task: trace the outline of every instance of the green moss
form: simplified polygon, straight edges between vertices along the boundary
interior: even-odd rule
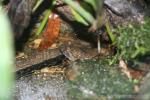
[[[117,46],[118,50],[117,50],[121,57],[128,60],[128,59],[132,59],[137,57],[138,56],[143,55],[150,51],[150,44],[149,46],[150,42],[149,40],[150,38],[150,19],[147,19],[144,24],[140,25],[129,25],[125,27],[120,27],[117,29],[117,33],[121,34],[120,35],[117,39],[117,44],[116,42]]]
[[[125,96],[124,98],[127,98],[127,96],[133,94],[133,83],[124,75],[122,73],[118,68],[117,65],[114,65],[110,66],[109,64],[109,60],[107,59],[103,59],[105,60],[97,61],[91,61],[91,60],[80,62],[76,62],[72,67],[73,69],[77,69],[78,73],[79,73],[76,79],[72,81],[69,81],[69,94],[69,98],[76,98],[80,98],[80,100],[84,100],[85,98],[91,100],[96,100],[100,98],[109,98],[107,97],[116,98],[123,98],[123,96]],[[71,100],[73,99],[69,99]],[[82,98],[84,99],[81,99]]]

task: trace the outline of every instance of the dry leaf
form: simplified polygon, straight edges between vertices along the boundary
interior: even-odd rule
[[[35,39],[30,47],[36,49],[38,48],[42,40],[40,39]]]
[[[139,70],[135,70],[127,67],[127,65],[124,60],[121,59],[119,62],[119,66],[122,70],[123,74],[124,72],[126,76],[130,79],[130,78],[135,79],[139,79],[143,77],[144,76],[144,72]]]
[[[17,59],[24,58],[22,59],[29,57],[22,52],[20,52],[16,55],[16,59]]]
[[[47,67],[42,69],[41,70],[42,74],[43,73],[56,74],[56,73],[59,74],[63,74],[65,70],[65,68],[59,67],[48,67],[50,68]]]
[[[121,68],[123,73],[130,79],[131,79],[131,75],[126,63],[125,62],[124,60],[120,59],[119,64],[120,69]]]

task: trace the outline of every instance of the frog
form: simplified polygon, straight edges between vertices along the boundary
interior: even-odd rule
[[[96,48],[92,48],[89,46],[85,45],[81,45],[81,43],[79,44],[75,44],[65,45],[61,46],[60,51],[61,49],[62,54],[66,56],[65,57],[69,59],[71,61],[82,60],[91,59],[97,56],[98,55],[97,50]]]

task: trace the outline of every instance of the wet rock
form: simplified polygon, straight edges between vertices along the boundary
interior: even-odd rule
[[[15,89],[14,94],[14,96],[15,100],[67,100],[66,92],[67,92],[65,88],[66,88],[65,80],[64,76],[60,74],[54,75],[42,73],[38,73],[38,74],[27,76],[21,78],[16,81],[16,85],[14,91]]]
[[[10,19],[13,29],[16,40],[17,39],[21,36],[24,30],[25,29],[27,28],[30,22],[31,15],[32,13],[32,9],[34,6],[36,2],[36,0],[10,0],[10,5],[8,13],[8,15]]]
[[[105,2],[105,4],[109,9],[110,10],[115,14],[131,21],[139,21],[143,20],[143,18],[145,11],[145,7],[146,3],[145,5],[144,1],[138,0],[105,0],[104,4]]]
[[[128,16],[134,16],[138,14],[139,13],[143,13],[144,11],[144,4],[145,6],[144,2],[141,1],[140,3],[138,0],[129,0],[131,1],[127,0],[123,0],[125,1],[119,0],[105,0],[105,5],[107,5],[113,12],[114,10],[114,13],[118,14],[118,15],[127,17]]]
[[[67,83],[69,84],[68,91],[68,96],[69,100],[79,100],[77,99],[84,100],[101,100],[102,98],[105,99],[120,99],[124,98],[125,99],[130,98],[131,100],[133,93],[133,85],[126,76],[121,73],[117,67],[117,65],[115,66],[109,66],[108,61],[109,60],[94,61],[88,60],[86,61],[81,61],[75,62],[71,65],[71,69],[68,69],[68,72],[66,73],[67,77],[70,81]]]
[[[150,71],[145,77],[144,79],[143,77],[142,83],[140,87],[140,91],[138,97],[137,96],[138,100],[149,100],[150,98],[150,83],[149,85],[150,81]]]
[[[117,65],[111,66],[109,66],[109,60],[105,59],[106,60],[91,60],[77,61],[73,62],[65,72],[64,74],[54,74],[54,75],[46,73],[40,73],[34,74],[17,79],[14,94],[15,99],[20,100],[91,100],[112,99],[120,99],[124,98],[125,99],[129,98],[132,99],[134,95],[133,88],[133,83],[118,69]],[[66,79],[67,77],[68,81]],[[63,75],[65,74],[66,76]]]

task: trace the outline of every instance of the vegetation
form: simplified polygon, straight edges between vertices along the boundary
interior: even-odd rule
[[[117,55],[116,53],[117,59],[118,59],[122,58],[126,60],[133,59],[141,55],[143,55],[149,52],[150,50],[149,41],[150,35],[149,31],[150,27],[150,19],[147,18],[145,21],[145,23],[141,25],[142,24],[135,24],[133,25],[131,24],[127,26],[121,26],[116,29],[112,32],[112,31],[109,25],[109,22],[106,22],[106,30],[113,45],[115,45],[117,49]],[[86,23],[90,23],[92,25],[94,21],[95,20],[97,20],[92,17],[97,15],[92,15],[92,14],[91,9],[95,9],[94,10],[97,11],[96,9],[101,9],[101,14],[102,12],[102,7],[95,4],[99,2],[102,3],[103,3],[102,0],[96,1],[98,0],[93,0],[92,2],[88,0],[86,0],[79,5],[80,4],[74,5],[72,0],[64,0],[64,2],[65,2],[71,6],[75,11],[76,13],[74,14],[76,19],[80,22],[86,25],[90,25]],[[113,32],[119,34],[120,35],[116,37]],[[90,14],[91,15],[91,17],[86,14],[86,13]],[[90,4],[93,8],[89,8],[91,7],[89,6]],[[99,17],[101,17],[100,14]],[[89,22],[91,21],[92,23]],[[87,3],[89,4],[86,4]],[[86,9],[87,8],[89,9]],[[87,18],[88,17],[90,18]]]
[[[2,8],[0,8],[0,57],[1,55],[0,60],[0,100],[11,100],[11,92],[10,92],[12,88],[14,76],[12,72],[13,72],[14,56],[13,42],[12,37],[12,33],[8,19],[6,14]]]
[[[87,88],[87,90],[92,90],[94,94],[91,94],[97,97],[108,94],[112,95],[121,93],[121,94],[125,93],[126,94],[134,93],[131,89],[133,88],[133,83],[127,79],[124,75],[122,75],[120,71],[118,71],[117,67],[114,67],[116,63],[114,60],[114,58],[117,62],[120,58],[126,60],[126,61],[135,59],[140,56],[147,54],[150,52],[150,40],[149,42],[150,36],[150,19],[146,18],[148,19],[145,19],[145,23],[140,25],[131,24],[127,26],[118,26],[113,32],[111,29],[108,22],[104,25],[105,27],[111,42],[116,49],[116,54],[111,58],[104,58],[100,61],[95,61],[81,62],[82,66],[78,69],[82,71],[78,71],[84,73],[84,75],[80,75],[76,80],[71,82],[72,87],[70,87],[73,91],[69,92],[72,95],[70,96],[74,95],[74,91],[77,92],[76,97],[88,96],[87,95],[89,94],[83,94],[79,92],[83,91],[85,90],[79,88],[81,84],[84,86],[90,87],[90,89],[86,87],[85,92]],[[12,32],[6,14],[3,10],[1,6],[0,7],[0,56],[1,54],[0,63],[0,100],[10,100],[11,96],[10,90],[12,86],[13,82],[14,76],[12,73],[13,69],[12,69],[14,61],[14,50],[13,45]],[[89,26],[89,28],[94,27],[94,31],[95,33],[98,28],[101,28],[102,23],[100,19],[101,19],[102,15],[102,0],[86,0],[82,2],[78,3],[71,0],[62,0],[71,7],[72,7],[72,11],[76,20],[77,21],[87,26]],[[42,23],[37,32],[38,36],[43,30],[47,22],[49,15],[51,12],[52,7],[48,9],[44,19]],[[34,8],[33,7],[33,12],[37,9],[42,1],[43,0],[40,0]],[[110,61],[113,66],[110,67]],[[112,87],[110,87],[106,86],[107,84],[110,86],[112,85]],[[79,82],[85,82],[83,83],[77,83]],[[76,84],[77,87],[73,87]],[[101,90],[105,88],[105,91]],[[118,35],[113,35],[116,33]],[[94,79],[98,81],[93,81]],[[52,4],[55,5],[55,3]],[[105,80],[104,78],[105,75]]]
[[[145,54],[149,52],[150,50],[150,44],[149,46],[150,42],[149,40],[150,38],[150,19],[146,19],[144,24],[140,25],[129,25],[125,27],[117,27],[119,28],[115,31],[120,34],[119,35],[117,38],[116,44],[117,48],[117,52],[118,52],[120,57],[125,59],[127,60],[131,59],[135,59],[137,57]]]
[[[69,88],[68,97],[69,95],[69,100],[75,99],[86,100],[98,100],[103,98],[104,100],[110,98],[117,100],[117,99],[121,100],[125,98],[130,98],[129,96],[133,95],[134,92],[133,89],[134,84],[123,74],[118,69],[120,68],[116,67],[119,65],[114,64],[110,66],[109,63],[109,58],[104,58],[106,59],[96,61],[92,60],[80,61],[75,63],[70,67],[72,68],[78,72],[74,80],[70,80],[68,90]]]

